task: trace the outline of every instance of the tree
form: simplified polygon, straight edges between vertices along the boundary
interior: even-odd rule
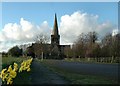
[[[115,62],[113,61],[118,62],[120,62],[119,58],[120,56],[120,50],[119,52],[120,46],[120,33],[117,34],[113,36],[112,35],[110,32],[109,34],[105,34],[107,35],[102,39],[101,52],[100,53],[101,55],[99,56],[104,57],[110,57],[111,59],[111,57],[113,58],[109,61],[111,62]]]
[[[73,49],[74,48],[66,47],[65,47],[64,52],[65,56],[69,58],[74,57],[75,50],[74,52]]]
[[[99,57],[100,55],[101,48],[100,48],[99,44],[95,43],[91,45],[89,45],[91,46],[87,48],[86,53],[86,57]]]
[[[36,57],[41,57],[41,55],[43,55],[47,54],[49,49],[47,49],[47,45],[50,39],[47,35],[42,34],[38,34],[40,35],[37,35],[35,39],[33,40],[35,40],[35,44],[33,46],[34,52]]]
[[[97,49],[98,47],[98,43],[97,45],[96,41],[98,38],[97,33],[95,32],[90,32],[86,35],[87,39],[87,43],[86,47],[87,45],[86,54],[85,56],[90,57],[97,57],[95,53],[99,52],[95,50],[99,50]]]
[[[116,34],[118,35],[112,36],[112,34],[110,33],[106,35],[102,40],[102,55],[104,55],[106,57],[116,57],[120,56],[120,50],[119,52],[120,44],[120,33]]]
[[[8,55],[8,53],[4,52],[0,53],[2,54],[2,57],[7,57]]]
[[[78,39],[77,39],[73,48],[76,56],[79,57],[85,57],[86,47],[88,40],[86,34],[83,33],[79,35]]]
[[[20,48],[17,46],[12,47],[10,50],[9,48],[8,54],[12,56],[17,56],[17,57],[22,55],[22,49],[18,49]]]
[[[88,39],[88,41],[90,44],[95,43],[97,39],[98,39],[97,34],[94,30],[93,32],[89,32],[87,35]]]
[[[102,47],[101,56],[106,57],[112,57],[112,34],[110,33],[108,34],[106,34],[104,38],[102,40]]]
[[[50,39],[47,35],[43,34],[38,34],[35,38],[35,40],[34,38],[35,43],[43,44],[47,44],[50,40]]]
[[[120,47],[120,33],[118,33],[118,34],[112,37],[112,45],[111,49],[112,53],[111,51],[112,57],[119,57],[120,55],[120,49],[119,51]]]
[[[75,55],[81,57],[95,57],[99,55],[95,55],[98,53],[98,49],[96,48],[99,48],[97,43],[96,42],[96,41],[98,37],[97,38],[97,33],[95,32],[90,32],[86,34],[83,34],[85,33],[80,34],[76,42],[75,43],[75,47],[73,48],[75,48],[74,52],[75,50]]]
[[[27,47],[26,51],[27,55],[28,56],[32,56],[34,59],[35,55],[33,45],[32,43],[32,46]]]

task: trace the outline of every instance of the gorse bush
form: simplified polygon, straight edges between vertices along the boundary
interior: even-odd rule
[[[17,72],[27,71],[28,73],[30,70],[30,66],[33,59],[32,58],[27,60],[26,60],[21,63],[20,68],[17,63],[13,63],[15,64],[9,66],[8,68],[4,68],[0,73],[0,77],[4,83],[11,84],[13,83],[13,79],[17,76]]]

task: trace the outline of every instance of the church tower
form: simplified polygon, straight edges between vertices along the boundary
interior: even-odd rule
[[[57,18],[56,14],[55,13],[54,24],[54,25],[51,37],[51,45],[55,46],[53,45],[59,45],[60,37],[58,29]]]

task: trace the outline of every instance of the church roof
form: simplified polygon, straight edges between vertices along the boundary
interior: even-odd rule
[[[54,25],[52,35],[59,35],[58,28],[57,19],[56,12],[55,14]]]

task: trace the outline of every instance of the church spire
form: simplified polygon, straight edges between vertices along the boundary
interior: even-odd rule
[[[54,45],[59,45],[60,37],[58,30],[57,19],[57,17],[55,13],[54,24],[53,31],[51,37],[51,44]]]
[[[57,18],[57,17],[55,12],[54,24],[53,31],[52,35],[59,35],[58,31]]]

